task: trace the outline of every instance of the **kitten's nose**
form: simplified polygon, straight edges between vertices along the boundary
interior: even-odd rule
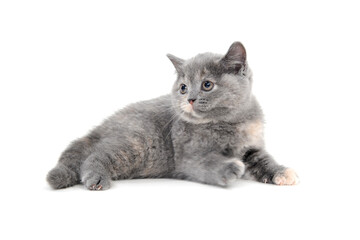
[[[188,102],[192,105],[196,100],[197,99],[188,99]]]

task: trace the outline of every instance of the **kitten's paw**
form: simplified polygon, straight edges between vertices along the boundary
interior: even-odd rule
[[[95,173],[92,173],[85,175],[82,181],[87,189],[92,190],[106,190],[110,188],[110,181],[108,178]]]
[[[236,158],[235,158],[227,161],[225,166],[222,170],[221,177],[221,183],[218,185],[225,186],[226,186],[233,182],[237,179],[239,179],[244,175],[245,171],[245,166],[243,162]]]
[[[292,169],[288,168],[275,174],[272,181],[277,185],[295,185],[299,183],[299,178],[295,171]]]

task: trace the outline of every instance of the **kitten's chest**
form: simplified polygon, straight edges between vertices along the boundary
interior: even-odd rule
[[[192,152],[218,152],[224,153],[229,151],[233,153],[240,153],[244,148],[252,146],[259,146],[263,144],[263,133],[262,122],[258,121],[253,121],[249,122],[232,124],[234,123],[224,123],[195,125],[183,122],[178,122],[174,129],[176,133],[174,136],[174,144],[181,147],[182,151],[191,153]]]

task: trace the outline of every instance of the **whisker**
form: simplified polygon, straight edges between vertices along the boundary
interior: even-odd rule
[[[176,111],[170,118],[170,120],[166,123],[162,129],[163,132],[167,126],[172,122],[177,115]]]
[[[172,134],[173,128],[170,128],[170,130],[166,136],[164,140],[165,141],[166,141],[170,134],[171,132]],[[180,118],[180,114],[178,115],[176,114],[175,116],[177,117],[175,121],[176,121]]]

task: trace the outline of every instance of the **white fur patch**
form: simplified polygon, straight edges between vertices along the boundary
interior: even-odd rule
[[[193,106],[189,103],[187,104],[183,104],[181,105],[181,109],[185,112],[189,113],[193,112]]]
[[[182,103],[180,106],[180,107],[184,113],[188,113],[186,114],[182,114],[182,117],[185,121],[196,124],[201,124],[210,122],[212,120],[205,119],[194,111],[193,106],[189,103]],[[189,114],[192,116],[187,116],[187,114]]]

